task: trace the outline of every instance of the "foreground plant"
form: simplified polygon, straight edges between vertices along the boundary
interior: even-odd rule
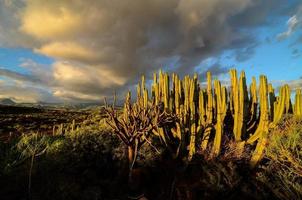
[[[106,111],[108,117],[106,121],[113,131],[119,138],[127,147],[127,154],[130,172],[134,165],[139,151],[142,146],[147,143],[151,146],[157,151],[157,150],[152,144],[150,137],[153,133],[161,134],[162,138],[165,142],[165,138],[162,127],[166,127],[169,123],[173,122],[174,118],[175,117],[171,116],[164,112],[160,106],[155,106],[154,103],[149,102],[147,95],[149,93],[145,90],[143,98],[139,96],[137,103],[131,104],[131,100],[130,91],[127,95],[123,110],[123,115],[120,115],[115,107],[106,105],[105,111]]]
[[[301,152],[302,144],[302,119],[300,118],[289,116],[290,117],[283,118],[271,132],[269,139],[270,142],[265,150],[265,158],[269,161],[261,167],[264,169],[259,172],[257,178],[270,188],[275,195],[281,199],[302,199],[302,150]]]
[[[28,175],[28,198],[31,199],[32,176],[32,174],[34,163],[35,158],[40,156],[45,153],[48,147],[48,141],[47,136],[39,134],[40,133],[33,133],[31,134],[22,136],[21,140],[19,141],[17,145],[17,149],[21,152],[21,160],[25,160],[29,159],[30,161],[30,165]]]
[[[198,151],[207,157],[213,159],[221,155],[221,151],[224,138],[228,137],[236,143],[239,153],[244,151],[245,146],[250,145],[256,146],[250,161],[252,168],[263,158],[264,149],[268,142],[269,130],[274,128],[281,119],[284,114],[293,113],[298,116],[302,114],[301,97],[301,91],[297,90],[296,94],[295,105],[291,104],[291,92],[288,85],[281,86],[278,96],[275,94],[273,86],[269,84],[266,76],[260,75],[260,84],[258,88],[254,76],[248,92],[245,73],[241,72],[240,77],[238,78],[236,69],[230,70],[231,80],[231,86],[229,90],[221,84],[220,80],[215,80],[213,86],[212,81],[211,73],[207,72],[207,83],[206,88],[203,88],[196,73],[193,77],[187,75],[181,80],[179,76],[175,74],[170,75],[161,71],[153,76],[152,90],[151,97],[145,84],[145,78],[143,75],[141,84],[138,84],[137,93],[137,101],[133,104],[130,103],[130,94],[127,95],[124,111],[124,118],[122,121],[116,114],[111,114],[111,118],[112,126],[121,139],[130,147],[130,161],[134,160],[131,152],[136,151],[138,147],[145,142],[148,137],[152,134],[159,137],[163,142],[167,143],[167,137],[178,144],[176,155],[187,156],[187,160],[190,161]],[[163,112],[171,116],[177,116],[177,120],[172,120],[169,125],[156,126],[157,121]],[[233,137],[226,134],[225,130],[232,130]],[[143,126],[140,125],[141,130],[135,127],[142,122]],[[135,119],[140,119],[140,123],[134,123]],[[197,144],[199,137],[202,140]],[[136,134],[139,132],[144,132],[144,134]],[[225,123],[227,118],[230,123]]]

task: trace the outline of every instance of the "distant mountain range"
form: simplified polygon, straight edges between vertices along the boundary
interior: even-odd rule
[[[11,106],[17,106],[28,107],[47,108],[72,108],[76,109],[89,108],[93,108],[103,105],[100,103],[55,103],[41,102],[41,101],[34,103],[18,103],[13,100],[9,98],[0,98],[0,105]]]
[[[17,103],[12,100],[13,99],[8,98],[0,98],[0,104],[3,105],[14,105]]]
[[[9,106],[17,106],[26,107],[45,108],[58,108],[77,109],[92,109],[105,105],[100,102],[85,102],[87,103],[81,102],[77,103],[67,102],[62,102],[54,103],[44,102],[40,101],[35,103],[28,103],[22,102],[24,103],[15,102],[13,99],[9,98],[0,98],[0,105]],[[120,103],[119,100],[116,104],[117,107],[123,105],[121,101]],[[109,104],[111,103],[110,101]]]

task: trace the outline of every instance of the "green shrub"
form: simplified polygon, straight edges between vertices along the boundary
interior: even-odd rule
[[[302,118],[287,116],[282,121],[274,130],[272,130],[268,145],[266,149],[266,155],[267,163],[264,163],[262,167],[264,170],[259,173],[257,178],[270,188],[275,195],[282,199],[302,199]]]

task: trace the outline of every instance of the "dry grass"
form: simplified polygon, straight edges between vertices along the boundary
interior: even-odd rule
[[[274,130],[272,130],[268,145],[266,149],[266,154],[265,158],[269,161],[263,167],[264,171],[258,174],[258,179],[265,183],[272,191],[277,196],[282,199],[301,199],[302,197],[302,129],[302,118],[291,117],[287,116],[279,124]]]

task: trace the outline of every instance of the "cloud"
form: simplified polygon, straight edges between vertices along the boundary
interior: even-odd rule
[[[285,82],[290,86],[290,87],[292,91],[295,91],[297,89],[301,89],[302,87],[302,79],[299,79],[295,80]]]
[[[227,67],[222,67],[222,65],[218,62],[220,61],[216,61],[215,63],[206,68],[207,69],[202,71],[204,72],[200,73],[200,77],[204,80],[207,76],[207,72],[209,71],[213,77],[217,77],[221,75],[225,74],[229,72],[229,68]]]
[[[287,24],[287,30],[284,32],[278,34],[277,36],[277,40],[283,40],[289,37],[300,27],[301,27],[302,21],[302,6],[300,6],[295,14],[289,18],[286,24]]]
[[[36,83],[40,82],[40,79],[36,78],[32,76],[26,75],[20,73],[5,69],[1,69],[0,67],[0,76],[3,76],[17,81],[26,82]]]
[[[192,73],[201,62],[211,57],[219,57],[223,51],[232,50],[237,61],[244,61],[250,58],[259,43],[253,34],[254,27],[269,23],[266,19],[278,5],[279,0],[225,0],[144,0],[114,0],[110,1],[102,0],[83,1],[75,0],[54,0],[50,1],[36,0],[7,0],[0,2],[0,21],[0,46],[21,46],[32,49],[34,52],[54,58],[55,62],[50,67],[40,70],[37,64],[31,63],[25,65],[30,72],[31,77],[23,77],[30,81],[40,80],[40,84],[49,89],[55,97],[73,99],[78,101],[95,100],[100,97],[111,94],[115,91],[122,93],[136,82],[142,73],[150,77],[153,71],[173,65],[173,71],[183,74]],[[218,74],[226,70],[218,64],[215,66],[202,68],[202,72],[208,68]],[[31,64],[36,67],[31,68]]]
[[[46,55],[47,56],[56,58],[60,59],[75,60],[90,63],[90,62],[94,63],[100,60],[101,60],[101,55],[96,52],[86,48],[74,42],[53,42],[55,43],[46,44],[39,48],[40,49],[35,49],[35,52]]]
[[[63,92],[66,93],[81,93],[86,92],[84,94],[90,95],[94,95],[107,94],[109,90],[111,94],[115,91],[111,88],[123,87],[127,80],[123,77],[117,77],[109,70],[100,66],[96,68],[93,65],[90,69],[88,66],[83,67],[80,65],[72,64],[64,62],[57,62],[53,65],[54,75],[54,79],[58,87],[65,90],[69,90],[71,92]]]
[[[300,89],[302,88],[302,77],[299,78],[294,80],[277,80],[273,81],[273,82],[276,87],[276,91],[278,92],[281,86],[287,84],[288,84],[292,92],[292,94],[295,90]]]
[[[10,98],[15,101],[18,102],[36,103],[37,102],[57,102],[60,100],[55,98],[54,98],[52,94],[47,90],[45,90],[39,87],[25,85],[21,83],[15,82],[13,83],[5,81],[1,81],[0,84],[0,98]]]
[[[76,11],[67,7],[67,1],[63,1],[61,4],[59,1],[55,1],[48,3],[44,6],[46,1],[29,0],[23,13],[21,18],[22,24],[20,30],[39,39],[53,39],[60,38],[69,37],[72,32],[77,31],[81,28],[81,23],[83,19],[79,13],[77,15]]]
[[[36,40],[27,35],[22,33],[23,32],[19,30],[19,28],[21,24],[20,17],[20,13],[22,9],[23,9],[25,5],[25,1],[21,0],[2,0],[0,3],[0,48],[1,46],[12,47],[31,47],[38,44]]]

